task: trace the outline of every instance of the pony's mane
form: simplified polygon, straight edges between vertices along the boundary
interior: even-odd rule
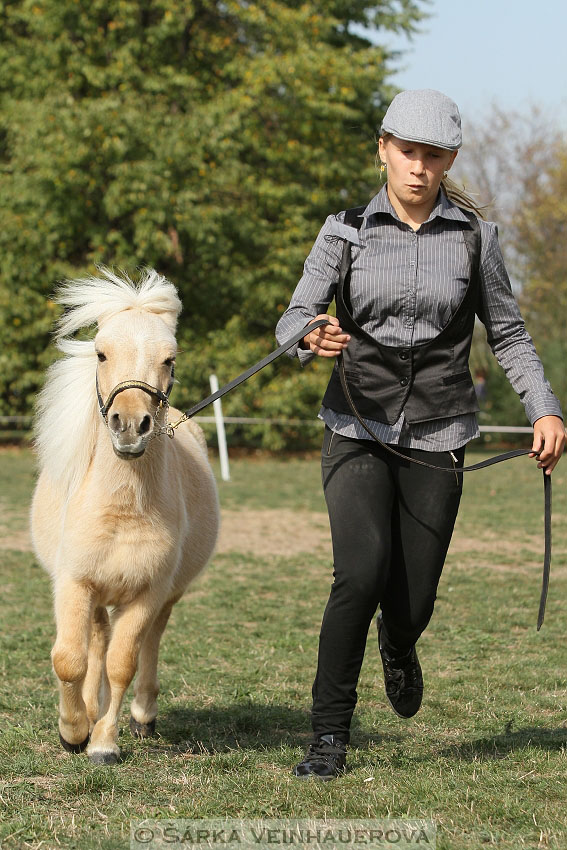
[[[152,269],[145,270],[137,284],[133,283],[125,273],[119,275],[104,267],[99,267],[100,277],[93,276],[64,282],[56,292],[55,300],[67,308],[58,323],[56,331],[56,346],[65,355],[49,367],[44,386],[39,395],[36,407],[35,443],[41,467],[46,469],[50,477],[67,493],[75,489],[83,480],[93,455],[100,418],[95,390],[97,359],[93,340],[81,341],[70,338],[70,335],[83,328],[102,323],[112,316],[125,310],[138,309],[159,315],[174,334],[181,305],[175,287]]]

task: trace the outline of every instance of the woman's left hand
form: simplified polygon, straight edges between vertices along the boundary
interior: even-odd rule
[[[564,423],[560,417],[552,415],[540,417],[534,424],[534,438],[530,457],[538,456],[538,468],[545,468],[545,473],[550,475],[563,453],[566,437]]]

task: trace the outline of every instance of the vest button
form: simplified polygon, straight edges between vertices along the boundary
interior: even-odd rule
[[[399,358],[402,360],[408,360],[409,358],[409,351],[406,349],[401,349],[399,352]]]
[[[409,381],[409,378],[405,376],[400,379],[400,385],[404,387],[408,385]]]

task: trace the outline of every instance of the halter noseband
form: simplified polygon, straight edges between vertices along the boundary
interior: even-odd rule
[[[169,405],[168,398],[174,383],[172,379],[165,393],[143,381],[133,380],[129,380],[121,382],[112,389],[105,402],[104,402],[100,392],[97,374],[96,379],[96,389],[100,412],[104,420],[106,425],[108,425],[108,412],[114,400],[118,394],[128,389],[139,389],[145,392],[149,395],[158,399],[159,403],[158,410]]]

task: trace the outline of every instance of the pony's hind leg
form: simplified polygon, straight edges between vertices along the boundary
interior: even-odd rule
[[[108,678],[106,671],[106,655],[110,634],[110,624],[106,607],[96,606],[92,620],[88,656],[88,667],[82,692],[91,731],[97,721],[108,710],[109,690]]]
[[[60,701],[59,716],[59,726],[60,740],[64,748],[71,752],[81,752],[88,743],[89,725],[86,708],[82,695],[82,688],[88,665],[88,651],[93,603],[91,590],[74,581],[59,581],[55,585],[55,609],[57,628],[57,636],[52,652],[52,659],[54,670],[59,680]]]
[[[147,631],[141,647],[138,662],[138,672],[134,685],[134,698],[131,705],[130,730],[135,737],[145,738],[155,734],[155,719],[157,715],[157,697],[159,693],[159,683],[157,671],[159,648],[162,635],[167,623],[174,603],[170,601],[160,612]]]

